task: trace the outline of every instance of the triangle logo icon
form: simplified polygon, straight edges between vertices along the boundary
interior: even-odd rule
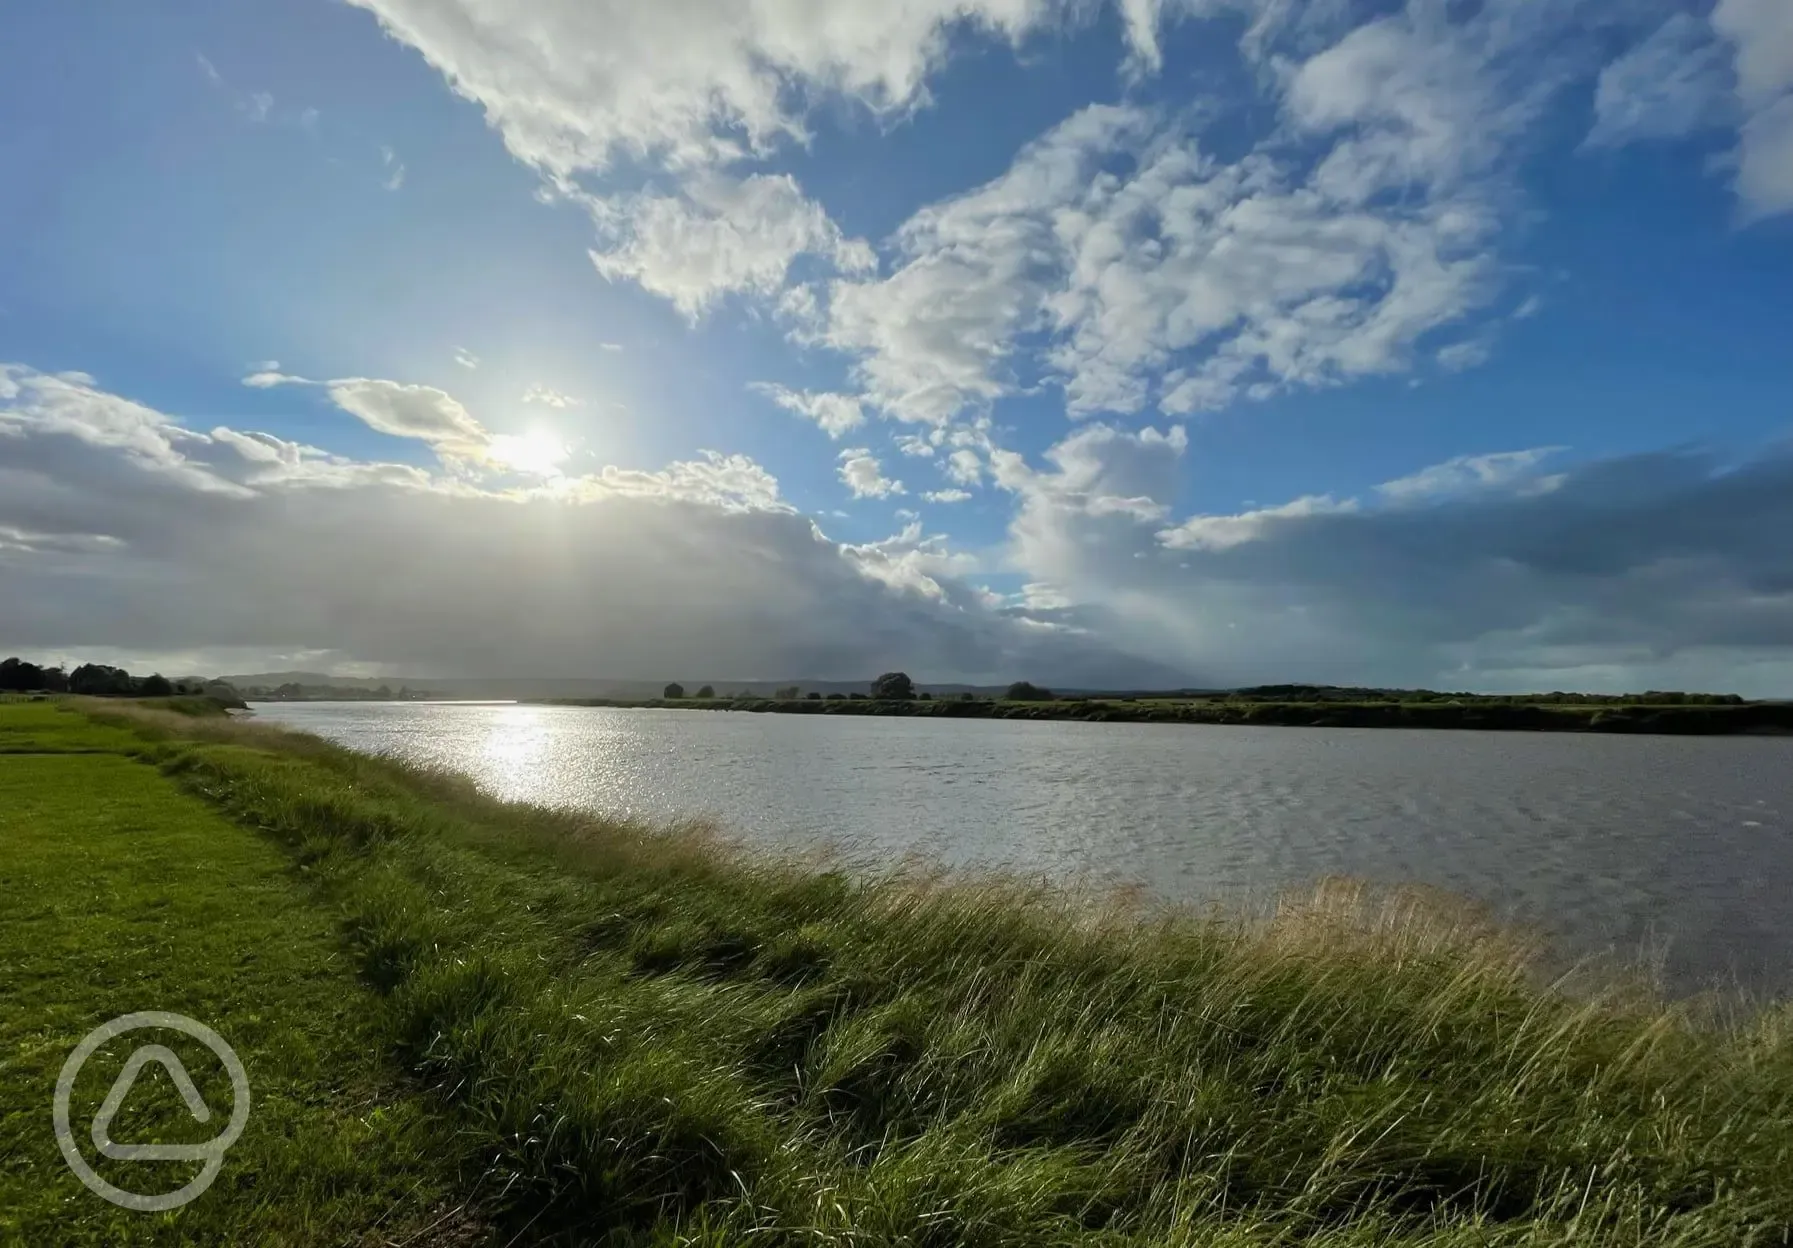
[[[110,1089],[92,1123],[91,1137],[95,1147],[102,1155],[118,1160],[199,1160],[205,1158],[207,1145],[151,1144],[131,1145],[113,1143],[109,1133],[110,1125],[145,1067],[154,1061],[166,1071],[195,1121],[202,1123],[210,1121],[212,1114],[178,1055],[166,1046],[152,1044],[140,1047],[128,1059]]]

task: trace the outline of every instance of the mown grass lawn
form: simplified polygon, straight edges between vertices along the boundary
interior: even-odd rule
[[[0,1245],[397,1243],[440,1220],[431,1242],[452,1242],[469,1215],[455,1212],[460,1158],[455,1140],[388,1060],[372,998],[345,952],[331,911],[315,902],[278,846],[220,816],[143,763],[117,754],[21,752],[141,746],[136,736],[39,703],[0,704],[0,893]],[[67,1167],[52,1136],[52,1095],[63,1061],[86,1032],[117,1015],[144,1010],[176,1011],[212,1026],[240,1054],[251,1084],[251,1113],[213,1188],[182,1210],[156,1214],[122,1210],[92,1194]],[[73,1133],[100,1174],[122,1187],[147,1193],[173,1191],[199,1170],[196,1162],[109,1162],[91,1149],[87,1127],[124,1061],[140,1043],[162,1043],[178,1052],[216,1118],[206,1127],[194,1122],[159,1066],[148,1066],[112,1127],[117,1142],[202,1142],[217,1135],[233,1106],[229,1083],[220,1063],[196,1042],[161,1031],[119,1037],[89,1060],[74,1088]]]

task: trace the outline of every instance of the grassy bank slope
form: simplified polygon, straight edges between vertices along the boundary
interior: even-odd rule
[[[466,1221],[447,1199],[459,1180],[452,1138],[416,1092],[405,1092],[373,1022],[377,1003],[343,954],[333,918],[291,877],[288,856],[119,752],[140,744],[134,734],[36,703],[0,705],[0,930],[0,1245],[99,1245],[163,1243],[343,1244],[395,1242],[440,1220],[439,1232]],[[252,1113],[213,1190],[184,1210],[162,1215],[124,1211],[87,1192],[64,1163],[53,1138],[51,1098],[62,1063],[84,1033],[119,1014],[151,1009],[182,1013],[214,1026],[240,1054],[251,1079]],[[72,1123],[91,1163],[85,1128],[135,1045],[150,1038],[176,1048],[215,1113],[228,1116],[233,1095],[217,1061],[204,1049],[159,1032],[120,1039],[89,1060],[74,1089]],[[120,1141],[200,1142],[216,1136],[223,1122],[195,1125],[158,1067],[148,1067],[113,1128]],[[151,1193],[176,1189],[198,1170],[191,1162],[126,1165],[97,1159],[103,1177]]]
[[[622,1244],[1054,1245],[1761,1245],[1793,1242],[1793,1040],[1786,1011],[1729,1023],[1628,999],[1572,1000],[1538,985],[1522,950],[1460,910],[1407,898],[1384,905],[1342,888],[1258,926],[1100,906],[996,884],[871,880],[738,858],[695,832],[660,834],[591,817],[496,803],[459,781],[240,723],[138,716],[164,771],[235,819],[283,844],[347,921],[353,960],[381,996],[377,1019],[391,1062],[434,1086],[442,1112],[502,1173],[507,1237]]]
[[[1214,699],[1061,699],[1052,701],[815,699],[691,698],[674,700],[625,701],[598,699],[556,699],[556,705],[647,707],[799,714],[1237,725],[1448,729],[1710,735],[1749,733],[1793,734],[1793,704],[1759,703],[1704,705],[1579,705],[1412,702],[1290,702]]]

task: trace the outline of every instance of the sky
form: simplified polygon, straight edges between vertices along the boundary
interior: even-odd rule
[[[1701,689],[1793,697],[1793,5],[1783,0],[832,0],[168,0],[160,5],[11,6],[0,32],[0,652],[184,673],[304,669],[350,675],[855,679],[898,668],[922,680],[1125,686],[1313,682],[1499,691]]]

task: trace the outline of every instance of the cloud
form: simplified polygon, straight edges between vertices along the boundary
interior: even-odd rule
[[[879,462],[867,448],[850,448],[840,453],[838,475],[856,498],[885,497],[906,492],[901,482],[884,477]]]
[[[1678,11],[1600,72],[1595,98],[1596,121],[1587,139],[1590,146],[1617,146],[1640,140],[1679,138],[1715,126],[1736,126],[1738,142],[1728,159],[1716,164],[1733,172],[1733,185],[1746,221],[1793,210],[1793,9],[1780,0],[1718,0],[1706,20]]]
[[[1051,470],[1036,470],[1003,452],[997,481],[1018,496],[1008,559],[1013,572],[1050,591],[1059,612],[1120,649],[1152,656],[1220,684],[1308,681],[1464,688],[1718,688],[1773,695],[1793,689],[1793,555],[1777,537],[1793,520],[1793,448],[1782,444],[1736,464],[1696,451],[1662,452],[1546,469],[1549,448],[1457,459],[1387,484],[1364,498],[1309,497],[1274,506],[1167,522],[1174,498],[1176,447],[1169,438],[1136,436],[1092,425],[1047,454]]]
[[[899,420],[944,424],[969,406],[985,404],[1017,388],[1009,370],[1016,337],[1043,325],[1045,299],[1064,270],[1063,247],[1054,235],[1053,212],[1081,195],[1101,162],[1149,127],[1149,117],[1135,110],[1096,106],[1084,110],[1023,149],[1007,173],[975,191],[921,210],[902,226],[894,241],[905,262],[886,278],[864,281],[837,280],[831,288],[824,342],[859,358],[855,374],[870,401]]]
[[[313,384],[308,379],[279,371],[277,361],[267,361],[268,366],[252,372],[242,379],[242,384],[251,388],[268,389],[285,385],[304,385]]]
[[[479,357],[464,347],[456,347],[453,354],[454,362],[461,367],[471,370],[477,369],[480,362]]]
[[[1532,471],[1543,461],[1566,450],[1559,445],[1517,451],[1458,456],[1405,477],[1382,483],[1376,487],[1378,493],[1392,502],[1408,502],[1462,493],[1467,490],[1509,486],[1524,482],[1537,489],[1554,488],[1562,479],[1554,477],[1537,477]]]
[[[1227,514],[1177,515],[1183,431],[1082,425],[1035,463],[995,448],[989,470],[1017,504],[1001,566],[1030,588],[999,605],[973,579],[993,566],[912,523],[891,538],[858,546],[834,543],[780,497],[776,480],[751,458],[714,452],[656,470],[610,468],[524,490],[498,490],[404,466],[353,461],[260,432],[191,429],[78,373],[51,374],[0,366],[0,572],[0,632],[21,648],[107,647],[130,652],[329,649],[350,660],[408,672],[667,675],[700,668],[750,676],[852,676],[896,666],[937,679],[1033,676],[1072,685],[1307,680],[1470,688],[1694,686],[1783,695],[1793,686],[1793,557],[1781,535],[1793,528],[1793,448],[1783,444],[1736,462],[1686,450],[1564,464],[1545,448],[1455,458],[1351,498],[1309,498]]]
[[[1746,213],[1751,219],[1793,210],[1793,9],[1781,0],[1720,0],[1711,15],[1712,26],[1734,46],[1737,102],[1744,115],[1739,135],[1735,189]]]
[[[586,201],[609,247],[591,252],[592,263],[607,280],[630,280],[671,302],[693,321],[726,294],[743,293],[769,297],[783,287],[790,265],[800,254],[814,254],[849,272],[875,266],[875,257],[864,241],[846,239],[817,202],[807,199],[791,176],[757,174],[743,179],[712,173],[691,176],[677,195],[644,194]]]
[[[697,670],[746,678],[855,678],[898,667],[924,678],[1001,681],[1026,672],[1074,683],[1133,683],[1154,669],[1080,633],[995,613],[963,577],[971,562],[919,528],[864,547],[839,545],[781,500],[772,476],[748,457],[715,453],[654,471],[615,468],[526,490],[494,491],[394,465],[354,464],[259,433],[195,431],[81,378],[0,366],[0,577],[0,634],[21,650],[210,655],[331,651],[337,663],[410,674],[680,676]]]
[[[895,116],[923,101],[925,79],[946,60],[952,28],[964,24],[1011,41],[1064,18],[1074,7],[1059,0],[914,0],[910,3],[840,5],[822,12],[803,0],[679,0],[647,6],[628,0],[542,0],[522,12],[501,0],[355,0],[376,15],[389,35],[421,53],[460,95],[478,104],[516,158],[559,179],[608,168],[620,157],[646,157],[672,168],[716,167],[806,136],[806,111],[830,97],[845,99],[879,116]]]
[[[1492,341],[1485,337],[1447,344],[1438,350],[1435,357],[1441,367],[1450,372],[1464,371],[1484,364],[1492,357],[1493,349]]]
[[[1514,173],[1545,104],[1567,84],[1595,73],[1590,31],[1634,28],[1636,13],[1496,1],[1453,9],[1421,0],[1371,16],[1351,4],[1297,6],[1260,0],[1116,0],[1135,76],[1159,66],[1159,30],[1171,20],[1215,19],[1209,32],[1233,32],[1255,98],[1211,99],[1178,114],[1132,105],[1086,107],[1026,146],[1000,178],[917,212],[883,244],[887,269],[866,241],[848,237],[791,175],[750,168],[808,140],[811,111],[847,103],[887,119],[927,104],[927,80],[968,32],[1010,42],[1089,19],[1098,6],[1066,0],[918,0],[911,4],[838,6],[820,21],[805,0],[684,0],[660,6],[546,0],[521,17],[495,0],[356,0],[484,111],[513,154],[590,211],[600,236],[590,260],[606,279],[636,283],[695,321],[731,295],[763,302],[801,345],[826,345],[849,357],[861,405],[894,419],[943,426],[1044,381],[1062,385],[1071,414],[1186,412],[1410,369],[1437,349],[1430,336],[1483,316],[1502,286],[1501,231],[1525,208]],[[1645,98],[1646,67],[1689,41],[1699,24],[1670,23],[1605,76],[1604,127],[1667,125],[1679,87]],[[1748,25],[1776,0],[1724,0]],[[1444,365],[1467,363],[1478,347],[1444,346]],[[1773,165],[1755,161],[1746,177],[1772,189]],[[1766,110],[1757,147],[1770,150],[1776,113]]]
[[[1220,142],[1206,140],[1206,117],[1100,104],[1083,109],[1023,149],[1000,178],[915,214],[894,236],[901,263],[885,277],[831,283],[822,342],[850,355],[867,400],[895,418],[941,425],[1047,379],[1062,385],[1070,414],[1133,413],[1151,406],[1176,414],[1412,368],[1429,336],[1483,314],[1501,291],[1498,237],[1520,202],[1510,165],[1547,98],[1573,76],[1546,47],[1552,32],[1496,6],[1449,24],[1418,4],[1303,53],[1246,46],[1267,85],[1255,142],[1239,146],[1254,124],[1244,116]],[[1466,364],[1478,348],[1445,348],[1444,363]],[[1157,22],[1161,5],[1129,10]]]
[[[1487,308],[1501,286],[1496,241],[1515,194],[1503,169],[1552,78],[1540,64],[1539,87],[1515,93],[1504,70],[1519,37],[1485,14],[1453,27],[1427,21],[1408,12],[1366,24],[1303,60],[1281,62],[1282,126],[1236,160],[1221,158],[1193,134],[1163,133],[1135,159],[1132,174],[1103,183],[1061,218],[1057,230],[1070,246],[1069,279],[1051,301],[1063,338],[1053,353],[1073,412],[1136,411],[1153,400],[1165,412],[1181,413],[1408,369],[1426,337]]]
[[[1326,514],[1350,513],[1358,509],[1354,500],[1339,500],[1327,495],[1308,495],[1277,506],[1256,509],[1232,515],[1206,515],[1193,517],[1174,527],[1162,530],[1156,536],[1167,549],[1219,551],[1262,540],[1276,532],[1278,527],[1302,518]]]
[[[152,489],[164,485],[206,495],[247,496],[262,484],[277,483],[293,487],[334,487],[376,481],[398,486],[416,485],[427,478],[416,469],[401,465],[350,461],[318,449],[262,433],[246,433],[219,426],[205,433],[186,427],[145,406],[100,389],[92,377],[78,372],[46,374],[22,365],[0,363],[0,437],[9,438],[8,455],[0,469],[27,476],[34,470],[48,479],[45,496],[55,503],[48,517],[71,531],[100,531],[122,536],[129,530],[109,527],[102,518],[133,489]],[[16,516],[13,521],[31,529],[41,528],[46,519]],[[98,530],[71,525],[71,518],[86,512]],[[81,470],[65,474],[56,470],[65,462]]]
[[[526,404],[535,404],[563,410],[579,406],[581,401],[572,396],[540,384],[533,384],[524,391],[520,400]]]
[[[976,451],[965,446],[951,452],[942,467],[949,479],[961,485],[976,485],[982,480],[983,470],[983,463]]]
[[[521,13],[497,0],[354,0],[376,15],[389,36],[416,49],[457,93],[477,103],[515,158],[540,172],[554,193],[578,199],[591,211],[602,239],[590,258],[605,278],[638,282],[695,320],[726,294],[770,296],[782,287],[793,259],[811,253],[844,273],[869,269],[872,255],[864,243],[846,239],[790,176],[727,171],[808,139],[807,113],[816,106],[844,101],[879,118],[894,118],[926,101],[925,80],[945,61],[954,36],[972,29],[1012,42],[1079,12],[1074,0],[915,0],[901,5],[839,5],[820,16],[808,0],[680,0],[657,6],[622,0],[546,0]],[[628,191],[615,175],[620,165],[631,175],[660,169],[670,184]],[[589,186],[606,174],[601,196]]]
[[[997,485],[1020,496],[1023,506],[1016,522],[1025,528],[1031,519],[1064,511],[1088,517],[1126,516],[1140,522],[1164,518],[1176,489],[1177,464],[1188,445],[1187,432],[1179,425],[1164,431],[1149,427],[1133,432],[1093,422],[1047,450],[1046,457],[1055,470],[1041,473],[1029,467],[1018,453],[998,449],[991,455],[991,474]]]
[[[1715,37],[1710,25],[1687,13],[1675,13],[1646,38],[1600,72],[1594,100],[1596,121],[1586,140],[1590,146],[1617,146],[1640,140],[1677,138],[1728,120],[1731,85],[1728,51]]]
[[[493,439],[488,431],[453,396],[435,387],[368,378],[345,378],[320,381],[266,370],[244,377],[243,384],[257,389],[288,385],[322,387],[336,406],[375,430],[392,436],[419,440],[428,444],[445,460],[484,461]]]
[[[403,186],[406,170],[404,164],[398,160],[395,151],[389,146],[381,146],[382,165],[386,171],[383,184],[387,191],[396,191]]]
[[[951,504],[966,501],[973,497],[972,492],[954,487],[942,490],[924,492],[922,496],[928,502],[944,504]]]
[[[308,107],[295,112],[289,110],[279,113],[275,112],[275,97],[268,91],[244,91],[234,86],[207,56],[196,52],[195,57],[201,71],[211,87],[225,95],[234,111],[253,124],[263,124],[275,121],[287,124],[296,124],[306,130],[314,129],[319,115],[317,109]]]
[[[490,442],[490,435],[455,398],[435,387],[400,383],[384,379],[346,378],[323,383],[334,404],[381,433],[427,442],[442,453],[454,455],[475,455]]]
[[[864,415],[859,401],[852,396],[829,392],[796,391],[774,383],[750,383],[749,389],[770,399],[781,407],[815,422],[830,438],[837,439],[864,423]]]
[[[951,551],[943,534],[925,535],[920,520],[910,512],[903,531],[881,541],[860,545],[843,545],[843,553],[857,564],[862,573],[888,585],[963,610],[978,610],[983,604],[982,593],[966,585],[963,577],[978,570],[978,561],[967,553]]]

